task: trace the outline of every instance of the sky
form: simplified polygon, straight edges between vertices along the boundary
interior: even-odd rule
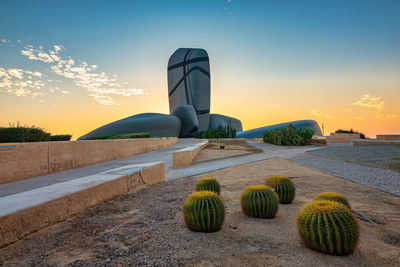
[[[152,112],[168,114],[167,63],[171,54],[180,47],[205,48],[209,54],[211,74],[211,112],[236,117],[242,121],[244,130],[293,120],[312,119],[317,121],[326,135],[338,129],[355,129],[372,138],[377,134],[400,134],[400,1],[338,0],[315,1],[191,0],[182,1],[166,0],[99,1],[39,1],[0,0],[0,126],[17,123],[42,127],[53,134],[72,134],[74,139],[98,127],[116,120],[139,113]]]

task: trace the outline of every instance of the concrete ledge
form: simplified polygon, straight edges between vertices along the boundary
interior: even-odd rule
[[[356,146],[360,146],[377,145],[400,145],[400,141],[390,140],[386,140],[368,139],[362,139],[360,140],[353,140],[353,145]]]
[[[378,140],[389,140],[400,141],[400,135],[377,135],[376,138]]]
[[[178,139],[174,137],[168,138],[150,138],[110,140],[95,140],[73,141],[49,142],[25,143],[6,143],[0,144],[0,184],[2,184],[66,170],[90,165],[149,152],[165,148],[177,144]]]
[[[88,207],[99,203],[103,201],[128,192],[143,184],[153,184],[158,182],[165,181],[164,162],[154,162],[150,163],[129,165],[93,175],[47,186],[17,194],[11,195],[6,197],[0,198],[0,247],[5,246],[27,235],[47,226],[64,220],[78,213]]]
[[[202,140],[201,142],[186,148],[177,151],[173,153],[173,167],[176,168],[186,166],[188,166],[192,164],[193,160],[196,156],[202,149],[208,145],[209,141],[207,140]]]
[[[330,135],[328,138],[328,142],[337,143],[348,143],[352,141],[352,139],[358,139],[360,138],[360,134],[354,133],[330,133]]]
[[[327,138],[325,137],[313,137],[311,143],[311,145],[318,145],[327,146],[328,144],[329,143]]]

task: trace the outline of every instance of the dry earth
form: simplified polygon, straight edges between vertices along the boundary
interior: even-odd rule
[[[320,172],[283,159],[275,158],[212,172],[198,176],[176,180],[142,188],[136,192],[121,196],[86,210],[75,218],[42,230],[0,250],[0,264],[6,266],[46,266],[50,265],[97,266],[133,266],[184,266],[370,266],[400,266],[400,198],[393,195]],[[359,220],[360,232],[360,241],[354,253],[345,257],[329,256],[310,250],[301,243],[295,225],[295,218],[300,207],[311,200],[318,193],[324,191],[335,191],[346,195],[355,209],[376,221],[376,225]],[[218,179],[222,185],[222,193],[227,209],[227,216],[221,231],[214,233],[193,233],[185,227],[182,215],[181,208],[186,195],[193,191],[196,179],[203,176],[212,176]],[[293,181],[302,187],[297,193],[294,203],[287,205],[281,205],[276,218],[271,220],[248,218],[240,212],[239,195],[245,186],[263,183],[266,177],[272,174],[279,174],[297,177]]]
[[[248,144],[246,140],[238,139],[230,139],[226,140],[220,139],[210,139],[208,145],[202,150],[198,153],[193,162],[200,162],[209,160],[225,158],[229,157],[242,155],[254,153],[260,153],[264,151]],[[219,146],[224,146],[223,149]]]

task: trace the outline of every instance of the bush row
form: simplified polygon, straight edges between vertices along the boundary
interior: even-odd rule
[[[220,125],[215,129],[209,129],[205,131],[200,131],[195,133],[194,137],[197,138],[207,139],[212,138],[236,138],[236,129],[230,124],[224,126]]]
[[[366,135],[362,133],[354,130],[353,129],[347,130],[339,129],[334,132],[336,133],[353,133],[360,134],[360,138],[365,139],[366,137],[364,136]]]
[[[71,135],[52,135],[41,128],[34,126],[29,127],[27,126],[22,126],[17,123],[17,125],[11,125],[8,127],[0,127],[0,143],[28,142],[56,141],[68,141],[71,139]]]
[[[292,124],[289,124],[287,128],[282,128],[270,130],[266,131],[263,135],[263,142],[278,145],[292,145],[296,146],[303,145],[307,145],[311,144],[312,138],[315,132],[314,130],[307,128],[300,128],[296,129]]]

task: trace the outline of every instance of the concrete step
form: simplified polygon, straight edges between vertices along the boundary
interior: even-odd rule
[[[65,220],[86,208],[106,200],[133,190],[138,186],[144,184],[153,184],[158,182],[165,181],[165,171],[164,162],[148,162],[150,163],[132,164],[87,176],[33,189],[28,191],[10,195],[0,198],[0,248],[25,236],[49,225]]]

